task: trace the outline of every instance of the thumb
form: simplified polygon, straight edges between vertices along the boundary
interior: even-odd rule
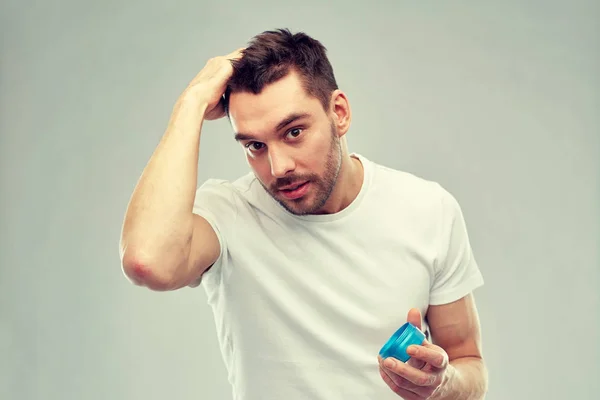
[[[414,308],[413,308],[409,310],[408,314],[407,321],[415,326],[420,330],[421,330],[422,326],[422,320],[421,313],[418,309]]]

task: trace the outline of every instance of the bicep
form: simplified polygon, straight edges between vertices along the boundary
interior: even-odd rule
[[[430,330],[432,340],[434,344],[443,348],[447,353],[450,360],[463,357],[473,357],[482,358],[481,341],[481,332],[479,318],[473,295],[470,294],[454,302],[442,305],[430,306],[427,312],[426,317]]]

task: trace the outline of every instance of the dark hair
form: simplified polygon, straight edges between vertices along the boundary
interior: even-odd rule
[[[289,29],[280,29],[272,31],[266,31],[252,38],[240,59],[233,62],[234,72],[228,83],[224,96],[225,110],[229,116],[229,99],[232,92],[247,91],[258,95],[265,86],[285,77],[292,69],[299,73],[304,88],[308,94],[318,99],[325,110],[329,107],[331,93],[338,88],[332,67],[326,55],[327,50],[321,43],[302,32],[292,34]]]

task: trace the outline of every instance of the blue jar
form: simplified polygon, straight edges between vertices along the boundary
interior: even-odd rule
[[[417,327],[408,322],[403,325],[392,335],[381,349],[379,355],[384,359],[388,357],[392,357],[403,362],[409,361],[410,357],[406,352],[408,347],[412,345],[422,345],[425,339],[425,335]]]

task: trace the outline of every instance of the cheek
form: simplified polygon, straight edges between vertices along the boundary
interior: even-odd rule
[[[322,169],[326,162],[328,158],[329,154],[332,150],[332,143],[330,137],[322,137],[318,142],[311,144],[310,148],[305,150],[306,157],[303,159],[310,163],[311,166],[316,167]]]
[[[268,159],[267,157],[254,157],[246,151],[244,152],[247,162],[249,166],[255,174],[264,183],[269,184],[271,181],[271,171]]]

